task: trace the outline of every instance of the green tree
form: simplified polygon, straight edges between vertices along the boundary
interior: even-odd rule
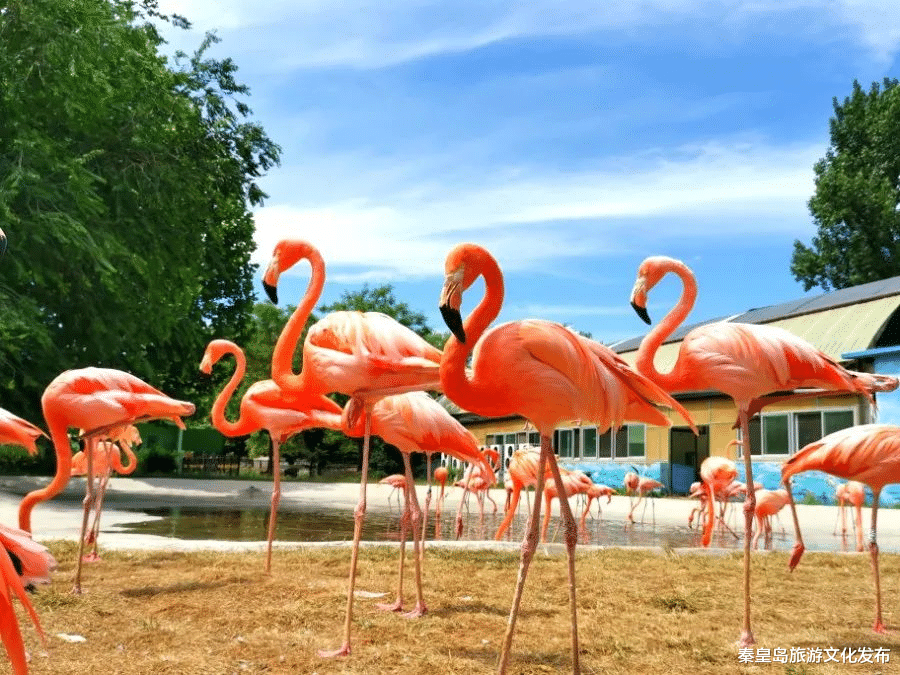
[[[239,341],[247,337],[253,300],[251,256],[254,226],[249,207],[260,204],[265,196],[255,181],[278,161],[280,150],[250,118],[251,112],[243,100],[250,92],[235,80],[236,66],[230,59],[216,60],[205,57],[216,36],[209,35],[193,56],[179,55],[172,64],[159,51],[164,42],[150,19],[161,19],[154,0],[136,3],[125,0],[0,0],[0,219],[9,238],[9,253],[0,264],[0,403],[31,419],[39,419],[39,397],[44,387],[59,371],[96,364],[130,371],[173,396],[191,399],[198,393],[196,368],[206,340],[224,334]],[[188,25],[181,17],[171,17],[176,25]]]
[[[816,192],[809,202],[809,207],[818,229],[810,247],[795,240],[791,269],[796,279],[804,284],[805,291],[818,285],[827,291],[900,275],[900,132],[900,87],[897,79],[885,79],[880,87],[876,82],[867,92],[854,80],[852,94],[841,103],[833,99],[834,115],[830,121],[831,144],[824,158],[815,164]]]

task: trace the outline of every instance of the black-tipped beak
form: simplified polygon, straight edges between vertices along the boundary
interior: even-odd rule
[[[651,320],[649,315],[645,307],[639,305],[634,302],[631,302],[632,307],[640,318],[647,324],[651,324]]]
[[[445,323],[453,334],[461,343],[465,344],[466,338],[461,316],[459,311],[449,305],[441,305],[440,310]]]
[[[276,305],[278,304],[277,292],[277,288],[263,281],[263,287],[267,295],[272,303]]]

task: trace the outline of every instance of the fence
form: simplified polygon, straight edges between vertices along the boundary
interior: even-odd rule
[[[221,474],[238,476],[240,468],[240,458],[235,454],[216,455],[204,454],[200,455],[189,453],[185,453],[182,462],[182,473]]]

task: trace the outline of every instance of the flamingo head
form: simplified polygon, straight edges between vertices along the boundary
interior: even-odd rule
[[[651,320],[646,309],[648,294],[652,289],[665,275],[669,270],[674,260],[664,256],[653,256],[645,259],[638,268],[637,277],[631,295],[631,304],[638,315],[645,323],[650,324]]]
[[[204,353],[200,366],[200,371],[207,375],[211,374],[213,365],[219,361],[223,356],[229,353],[235,353],[236,345],[229,340],[221,339],[215,339],[209,343]]]
[[[485,249],[475,244],[464,243],[458,245],[451,250],[445,261],[445,278],[440,299],[440,310],[445,322],[453,334],[460,342],[464,343],[466,338],[460,311],[463,292],[471,286],[481,273],[485,262],[489,260],[496,266],[496,262]]]
[[[341,430],[347,435],[353,437],[360,437],[365,433],[364,428],[364,422],[365,404],[362,398],[356,397],[351,397],[347,402],[343,410],[341,417]]]
[[[272,303],[277,304],[277,285],[281,273],[289,269],[301,259],[307,259],[318,253],[311,243],[301,239],[285,239],[278,242],[274,249],[272,257],[263,277],[263,287]]]

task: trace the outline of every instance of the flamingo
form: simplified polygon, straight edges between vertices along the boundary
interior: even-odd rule
[[[498,314],[503,300],[503,276],[495,259],[481,246],[461,243],[450,252],[445,263],[446,274],[439,307],[452,334],[446,344],[440,367],[441,383],[448,398],[465,409],[486,416],[523,415],[538,430],[541,440],[535,503],[523,544],[517,585],[498,664],[499,674],[506,671],[514,628],[526,576],[538,542],[538,526],[546,465],[550,469],[560,493],[564,493],[564,486],[552,447],[552,434],[558,423],[574,419],[591,420],[601,432],[628,419],[670,426],[668,418],[656,408],[656,404],[672,407],[689,420],[687,412],[659,387],[629,367],[615,352],[558,324],[535,319],[502,324],[486,332],[489,325]],[[561,501],[567,551],[572,634],[573,672],[580,673],[577,625],[574,552],[578,531],[567,499]],[[462,295],[479,276],[485,281],[485,296],[463,324],[460,313]],[[472,375],[467,374],[466,361],[472,355]]]
[[[445,493],[445,487],[449,477],[449,471],[446,466],[439,466],[434,471],[434,479],[440,484],[440,492],[435,505],[435,515],[436,523],[440,521],[441,514]]]
[[[702,545],[707,548],[710,544],[716,516],[715,499],[716,494],[723,494],[723,501],[727,501],[726,491],[733,485],[738,474],[734,461],[722,456],[711,456],[704,459],[700,469],[702,488],[707,500],[707,520],[702,539]],[[723,513],[720,518],[724,524]]]
[[[12,602],[13,594],[20,599],[42,640],[46,641],[35,610],[25,589],[36,583],[50,583],[50,571],[56,569],[56,562],[46,547],[33,541],[29,533],[18,529],[0,525],[0,544],[5,552],[0,555],[0,635],[9,658],[14,675],[28,675],[27,658],[16,612]],[[18,445],[24,448],[33,456],[37,453],[36,439],[46,435],[40,428],[4,409],[0,409],[0,444]],[[5,238],[0,230],[0,241],[5,249]]]
[[[219,432],[228,437],[243,436],[264,429],[271,437],[274,470],[265,562],[265,574],[271,574],[272,549],[280,499],[280,446],[292,436],[306,429],[323,426],[337,431],[341,426],[340,416],[342,411],[338,404],[324,396],[302,393],[288,395],[271,380],[265,380],[253,383],[241,399],[238,420],[231,423],[225,416],[225,408],[246,372],[246,359],[242,349],[230,340],[216,339],[208,344],[200,365],[201,373],[211,374],[213,366],[226,355],[232,355],[235,359],[235,369],[231,378],[215,400],[211,412],[212,423]]]
[[[303,346],[303,367],[299,375],[292,372],[293,355],[307,320],[321,293],[325,278],[324,262],[318,250],[308,242],[297,239],[286,239],[276,244],[272,258],[263,277],[264,287],[273,303],[277,303],[277,285],[280,275],[304,258],[311,264],[311,278],[307,290],[279,336],[272,358],[272,379],[286,392],[332,393],[338,392],[361,400],[364,410],[365,425],[360,476],[360,496],[354,512],[354,537],[352,545],[343,642],[338,649],[318,651],[322,658],[350,655],[350,637],[355,580],[359,547],[366,508],[371,408],[378,399],[385,396],[414,391],[440,389],[439,365],[442,353],[410,329],[384,314],[373,312],[340,311],[329,314],[309,328]]]
[[[590,510],[590,506],[594,499],[597,499],[598,509],[598,517],[602,518],[601,497],[607,496],[607,504],[611,503],[611,499],[615,491],[612,487],[602,484],[592,483],[585,494],[587,498],[584,510],[581,519],[581,526],[584,530],[587,516]]]
[[[379,484],[390,486],[392,489],[388,496],[389,508],[391,504],[391,498],[395,492],[400,491],[403,495],[403,500],[405,504],[405,496],[407,484],[407,480],[405,474],[391,474],[379,480]],[[398,509],[403,509],[400,505],[400,497],[398,494]]]
[[[413,452],[442,452],[477,466],[484,476],[493,478],[492,468],[478,450],[476,438],[425,392],[410,392],[405,394],[382,397],[370,407],[371,432],[397,448],[403,456],[405,471],[404,483],[410,487],[404,493],[406,503],[401,528],[400,563],[397,599],[393,603],[378,606],[383,610],[402,611],[402,592],[405,546],[406,521],[412,522],[414,555],[417,601],[414,609],[404,615],[410,619],[424,615],[427,611],[422,590],[421,573],[422,556],[419,538],[422,514],[416,493],[410,458]],[[344,410],[342,418],[343,430],[348,436],[359,437],[364,433],[365,424],[362,418],[366,404],[360,398],[351,398]]]
[[[631,304],[645,323],[651,323],[646,308],[648,294],[665,275],[672,272],[682,280],[683,289],[679,302],[644,339],[638,350],[636,365],[638,370],[671,393],[689,391],[718,390],[732,398],[737,409],[743,449],[747,485],[753,485],[748,412],[760,410],[767,402],[762,397],[770,393],[809,388],[861,394],[873,402],[873,391],[893,391],[898,385],[897,378],[859,373],[845,369],[828,356],[800,338],[778,327],[721,321],[696,327],[682,339],[676,363],[669,373],[659,373],[653,360],[657,350],[683,321],[693,307],[698,290],[693,272],[682,261],[656,255],[641,262],[631,297]],[[751,489],[744,504],[745,524],[744,557],[744,611],[740,647],[749,647],[755,643],[750,623],[750,545],[756,497]]]
[[[87,480],[96,481],[97,485],[93,492],[93,503],[85,507],[94,512],[94,520],[89,529],[86,543],[93,545],[92,551],[84,556],[84,562],[98,562],[100,558],[97,552],[101,513],[104,496],[113,470],[120,475],[130,475],[137,469],[137,458],[132,449],[132,444],[141,444],[140,433],[134,425],[127,425],[114,441],[100,439],[94,447],[93,468],[93,476],[87,478],[87,458],[83,450],[72,456],[71,476],[86,476]],[[122,464],[120,448],[124,449],[128,462],[127,466]]]
[[[514,451],[507,468],[507,477],[511,483],[507,490],[511,497],[507,499],[505,516],[495,535],[495,540],[501,540],[512,521],[518,507],[521,491],[537,485],[537,473],[541,455],[540,449],[528,448]],[[544,480],[552,479],[550,468],[545,466],[544,473]]]
[[[757,527],[753,539],[752,545],[754,549],[758,547],[758,540],[761,534],[765,534],[766,546],[770,543],[772,529],[771,518],[776,515],[788,503],[788,495],[786,489],[771,490],[764,489],[756,490],[756,498],[755,515],[757,522]]]
[[[121,433],[125,426],[150,419],[168,419],[183,429],[182,416],[192,415],[196,409],[192,403],[173,399],[131,374],[108,368],[90,367],[64,371],[49,384],[42,395],[42,407],[56,454],[57,464],[55,476],[46,487],[28,493],[19,505],[19,528],[31,533],[31,514],[36,504],[51,499],[65,487],[71,475],[72,451],[68,438],[68,427],[85,429],[83,436],[86,442],[87,475],[93,475],[92,459],[95,445],[99,438]],[[85,510],[81,531],[73,592],[81,594],[81,573],[88,514]],[[84,501],[92,501],[92,489]]]
[[[861,552],[864,551],[862,530],[862,507],[865,501],[865,489],[864,484],[858,481],[848,481],[837,486],[835,492],[835,496],[838,502],[842,527],[842,536],[846,537],[846,513],[844,507],[852,505],[855,511],[855,527],[857,543],[857,551]]]
[[[869,544],[875,588],[875,617],[873,629],[876,633],[886,633],[882,618],[876,525],[880,494],[886,485],[900,482],[900,427],[886,424],[866,424],[843,429],[827,435],[820,440],[807,445],[790,458],[782,467],[782,481],[787,489],[795,528],[796,541],[789,564],[791,571],[799,562],[805,549],[790,485],[790,478],[797,473],[809,470],[820,470],[845,479],[856,480],[869,486],[873,493],[873,498]]]
[[[636,492],[638,499],[632,506],[626,519],[634,523],[633,514],[637,507],[646,496],[649,495],[648,501],[652,500],[652,491],[664,487],[663,483],[655,479],[645,476],[640,476],[632,489]],[[655,503],[653,503],[653,521],[655,526]],[[642,511],[641,523],[643,523],[643,518],[646,508],[646,501],[644,507],[644,511]]]
[[[593,484],[589,477],[581,471],[569,471],[561,468],[560,472],[564,486],[564,492],[560,493],[555,484],[550,482],[545,483],[544,490],[545,510],[541,532],[541,541],[546,543],[551,510],[552,499],[558,498],[563,501],[574,495],[586,493]]]

